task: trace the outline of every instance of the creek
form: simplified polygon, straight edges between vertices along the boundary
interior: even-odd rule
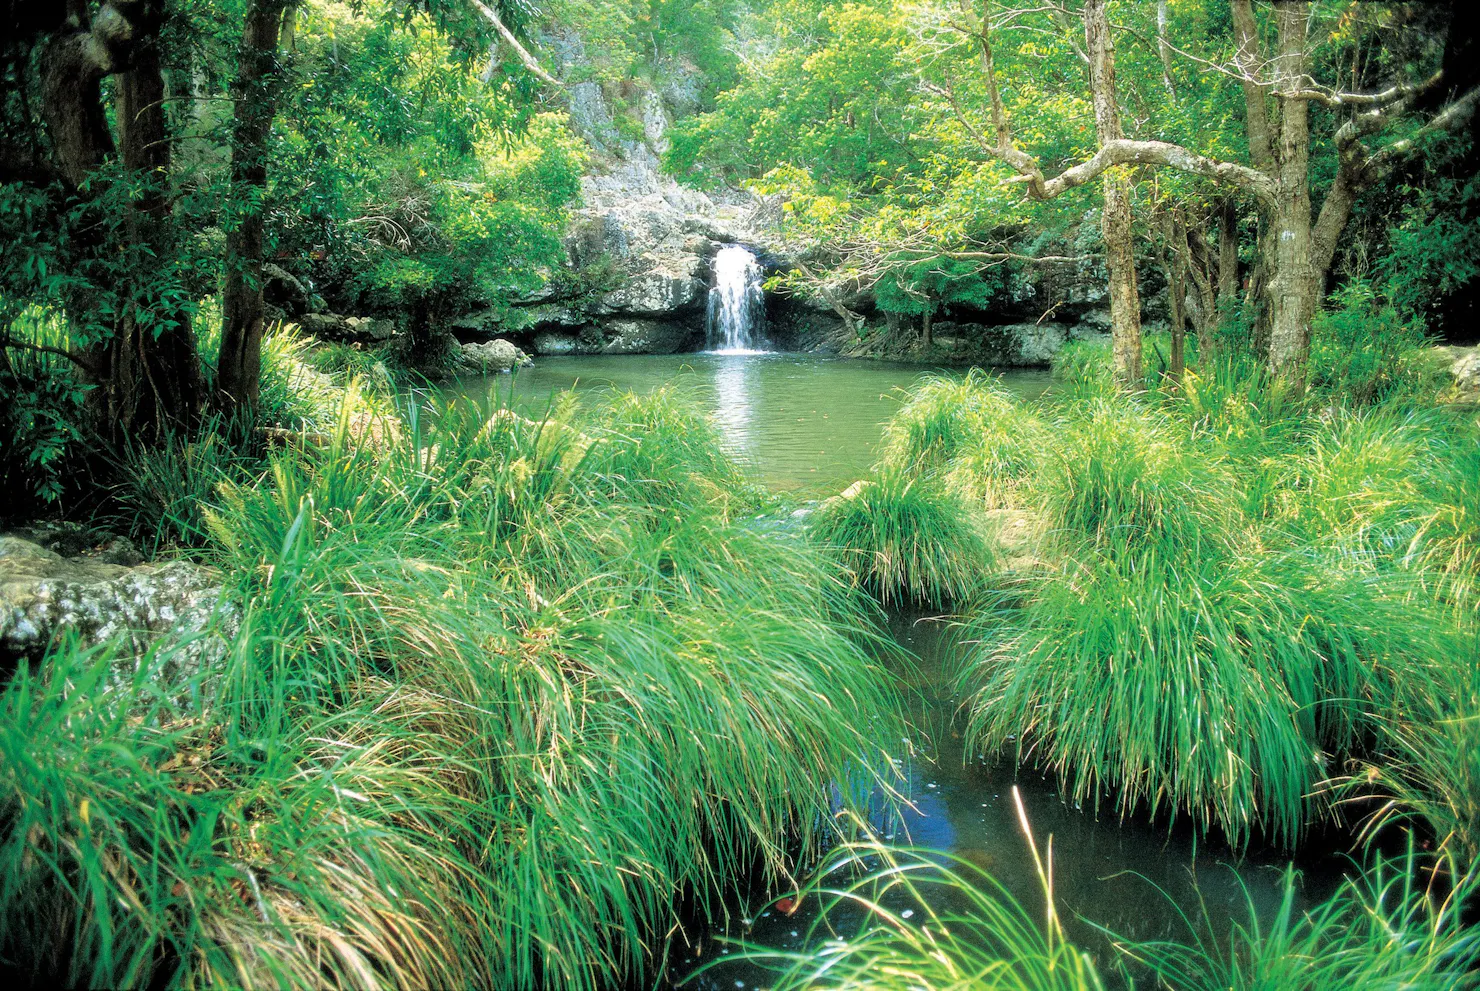
[[[1107,964],[1115,955],[1109,940],[1094,924],[1133,938],[1189,938],[1182,914],[1205,919],[1214,935],[1225,939],[1236,922],[1247,922],[1249,904],[1265,919],[1278,910],[1288,857],[1275,850],[1234,851],[1217,838],[1198,838],[1189,827],[1116,816],[1112,795],[1099,810],[1077,807],[1060,793],[1052,776],[965,751],[960,731],[962,699],[953,694],[954,674],[965,646],[959,627],[927,617],[892,616],[891,631],[910,659],[895,668],[911,705],[916,737],[902,747],[908,804],[899,819],[880,824],[880,833],[893,842],[951,854],[987,871],[1037,916],[1044,902],[1010,792],[1017,785],[1039,845],[1052,838],[1056,902],[1069,936]],[[900,406],[900,391],[931,368],[786,353],[703,353],[666,356],[546,357],[516,375],[464,379],[456,388],[484,399],[499,394],[529,415],[539,416],[560,392],[638,391],[670,384],[687,391],[711,413],[723,440],[766,486],[805,498],[830,496],[864,474],[876,457],[883,425]],[[667,976],[668,985],[711,991],[765,987],[767,973],[748,961],[717,964],[691,980],[693,971],[736,940],[786,951],[802,949],[818,905],[810,898],[790,918],[766,906],[786,892],[754,891],[744,903],[735,903],[730,927],[675,940]],[[1332,893],[1345,863],[1335,854],[1312,853],[1295,863],[1300,875],[1297,909]],[[1012,370],[1002,375],[1001,385],[1025,398],[1042,398],[1052,387],[1048,372]],[[861,919],[844,913],[830,918],[845,936]],[[1304,849],[1319,851],[1323,839],[1314,836]]]
[[[458,391],[483,398],[512,392],[513,404],[527,415],[538,416],[559,393],[571,388],[583,393],[610,390],[644,392],[668,384],[688,392],[711,413],[724,443],[754,471],[757,480],[773,489],[820,496],[832,495],[861,476],[873,462],[884,424],[900,406],[900,390],[931,370],[922,366],[787,353],[725,354],[704,352],[664,356],[545,357],[515,375],[464,378],[457,383]],[[1001,385],[1027,399],[1038,398],[1050,388],[1049,372],[1038,370],[1010,370],[1003,375]]]

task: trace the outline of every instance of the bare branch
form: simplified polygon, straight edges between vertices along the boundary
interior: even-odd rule
[[[503,39],[514,51],[521,62],[529,72],[546,83],[560,89],[564,88],[562,83],[543,69],[535,58],[519,41],[503,22],[494,9],[479,0],[470,0],[474,7],[488,20]]]

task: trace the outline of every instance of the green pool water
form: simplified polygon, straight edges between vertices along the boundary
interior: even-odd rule
[[[883,425],[901,403],[899,390],[932,371],[962,375],[960,368],[948,371],[913,365],[790,354],[702,355],[545,357],[516,374],[463,378],[450,388],[477,397],[512,394],[515,406],[537,415],[561,390],[615,390],[645,392],[668,383],[693,395],[710,413],[726,444],[769,486],[778,490],[831,493],[855,480],[873,462]],[[1002,373],[1001,382],[1008,389],[1027,398],[1038,398],[1051,386],[1048,371],[1012,370]]]

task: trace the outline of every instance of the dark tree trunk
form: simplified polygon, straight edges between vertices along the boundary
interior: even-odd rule
[[[217,377],[218,403],[226,411],[255,407],[260,391],[261,347],[265,316],[262,275],[265,232],[263,197],[267,180],[267,145],[276,108],[280,71],[278,47],[285,12],[292,0],[251,0],[248,6],[237,74],[232,90],[236,111],[232,142],[231,186],[236,212],[235,224],[227,236],[223,298],[223,326]]]
[[[1238,240],[1237,203],[1233,196],[1223,198],[1218,210],[1218,256],[1217,279],[1217,307],[1225,315],[1232,312],[1237,305],[1239,285],[1238,270]]]
[[[1168,215],[1166,224],[1167,250],[1168,312],[1171,341],[1169,377],[1174,388],[1180,388],[1185,372],[1186,290],[1189,246],[1185,226],[1180,211],[1173,209]]]
[[[204,387],[189,312],[147,291],[147,275],[141,271],[134,297],[124,309],[112,336],[91,351],[92,362],[101,372],[101,388],[93,392],[110,427],[124,439],[193,428],[204,398]],[[116,78],[116,108],[121,159],[126,173],[144,189],[125,223],[129,244],[136,249],[147,244],[151,252],[139,256],[141,269],[152,258],[169,258],[173,253],[174,236],[169,195],[170,147],[164,119],[164,83],[156,44],[150,41],[134,52],[131,68]],[[149,306],[149,319],[140,321],[140,305]]]
[[[933,346],[933,311],[927,308],[922,315],[922,341],[925,347],[929,348]]]
[[[95,387],[89,398],[102,435],[116,440],[148,438],[193,425],[202,400],[201,374],[188,314],[177,307],[163,308],[150,291],[149,280],[157,274],[157,261],[173,256],[173,236],[169,202],[170,150],[163,108],[164,86],[157,43],[164,12],[160,2],[105,3],[91,20],[85,3],[75,0],[66,7],[70,18],[45,45],[40,62],[42,108],[58,173],[78,196],[96,200],[103,192],[99,170],[118,150],[127,180],[139,183],[144,193],[128,209],[121,242],[102,234],[85,235],[76,248],[123,262],[122,285],[79,290],[67,304],[76,315],[97,310],[101,291],[111,291],[120,301],[110,335],[87,343],[81,361]],[[101,80],[116,74],[116,149],[101,99]],[[107,225],[92,225],[92,231],[106,231]]]

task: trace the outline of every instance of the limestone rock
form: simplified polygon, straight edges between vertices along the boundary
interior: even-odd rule
[[[651,319],[613,319],[604,323],[602,329],[607,336],[599,351],[605,354],[671,354],[687,350],[694,343],[701,332],[696,327],[677,322]]]
[[[202,664],[222,657],[239,621],[231,608],[222,606],[222,577],[212,569],[185,562],[130,567],[85,557],[66,557],[30,541],[9,535],[0,537],[0,657],[9,662],[24,657],[39,657],[60,634],[75,634],[87,645],[120,638],[137,654],[160,637],[169,637],[183,646],[170,654],[175,676],[187,677]]]
[[[509,341],[500,338],[485,342],[462,344],[459,348],[458,360],[461,365],[472,370],[484,373],[495,373],[508,372],[517,367],[523,367],[533,364],[526,354]]]
[[[329,313],[308,313],[298,318],[299,325],[304,331],[321,340],[341,342],[373,344],[389,340],[396,335],[398,327],[391,320],[380,318],[345,316]]]
[[[578,338],[573,334],[554,332],[544,332],[533,335],[531,344],[536,355],[568,355],[577,353],[578,347]]]
[[[1463,396],[1480,399],[1480,347],[1459,354],[1450,366],[1450,373],[1455,382],[1458,392]]]

